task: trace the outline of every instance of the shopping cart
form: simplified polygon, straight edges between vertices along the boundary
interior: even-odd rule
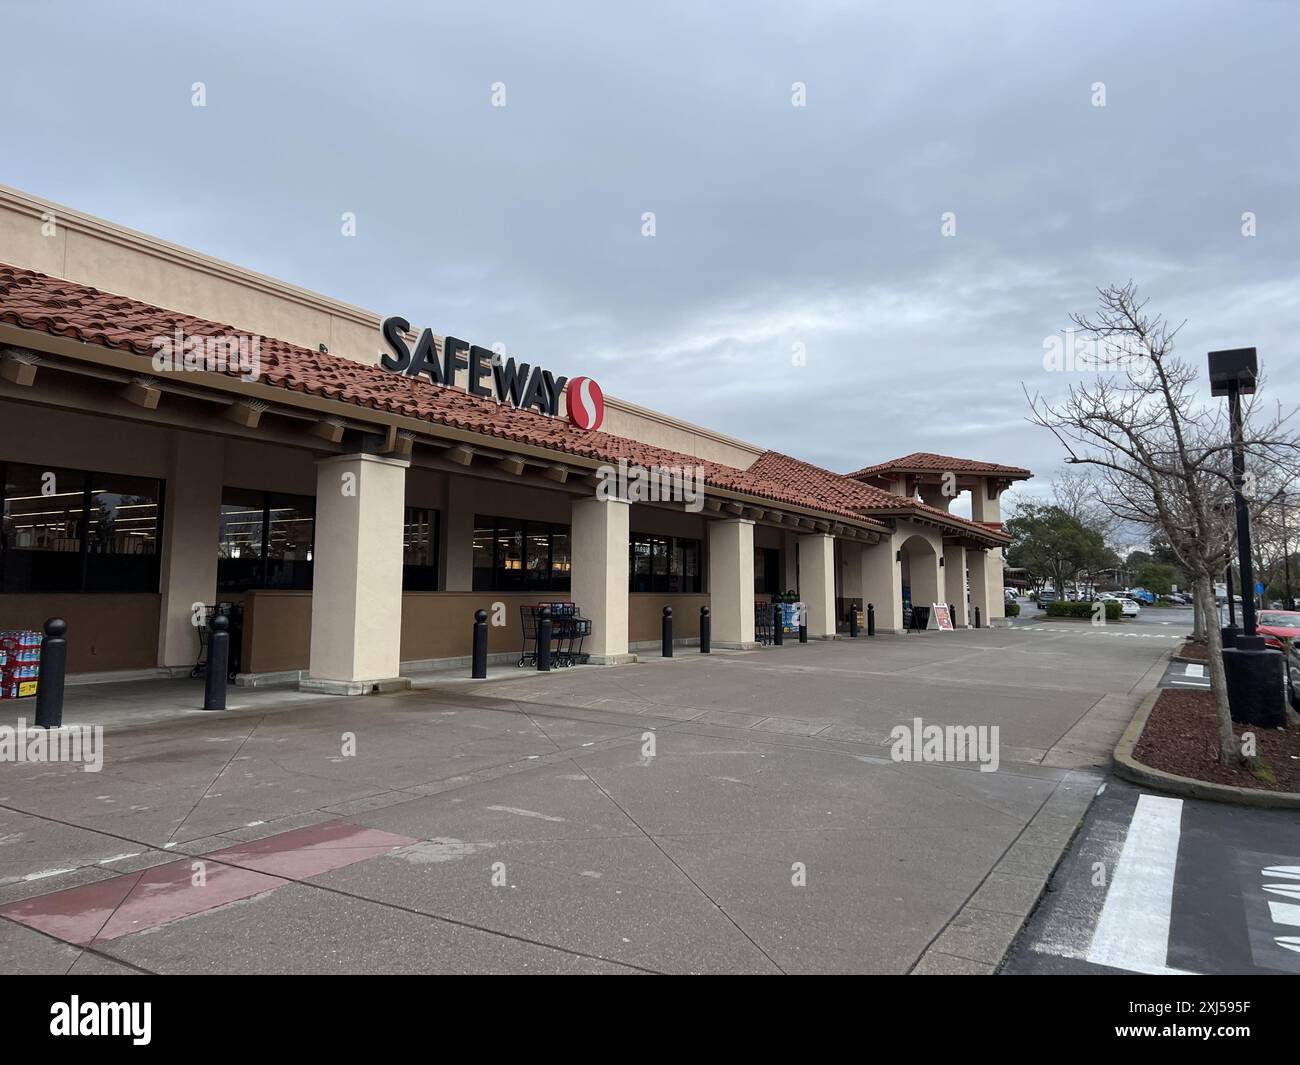
[[[564,602],[520,606],[523,643],[517,666],[537,665],[537,633],[542,607],[549,607],[552,625],[551,638],[551,664],[559,668],[588,663],[590,655],[582,651],[584,639],[592,634],[592,621],[582,616],[576,604]]]
[[[223,602],[203,606],[202,619],[198,625],[199,643],[198,657],[190,675],[196,678],[206,673],[210,639],[212,618],[219,614],[228,618],[229,647],[227,665],[228,680],[233,682],[236,676],[241,670],[242,634],[244,608],[242,603]]]

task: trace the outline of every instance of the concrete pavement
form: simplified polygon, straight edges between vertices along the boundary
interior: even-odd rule
[[[1070,626],[866,638],[567,671],[364,698],[271,702],[236,713],[109,728],[102,773],[62,764],[0,764],[0,970],[206,972],[826,972],[989,971],[1019,927],[1098,784],[1128,705],[1159,678],[1166,641],[1095,639]],[[1001,762],[994,773],[967,762],[892,762],[889,730],[919,719],[938,725],[998,726]],[[99,934],[68,931],[104,910]],[[258,839],[263,848],[251,857],[237,845]]]

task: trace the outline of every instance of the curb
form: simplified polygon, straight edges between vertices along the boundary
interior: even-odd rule
[[[997,973],[1029,915],[1033,912],[1074,837],[1105,778],[1084,770],[1069,770],[1056,783],[1051,794],[973,892],[909,969],[909,975],[992,975]]]
[[[1250,807],[1300,810],[1300,792],[1273,792],[1201,781],[1176,775],[1147,766],[1137,761],[1133,753],[1156,701],[1163,689],[1157,688],[1145,697],[1114,751],[1114,772],[1121,779],[1177,796]]]

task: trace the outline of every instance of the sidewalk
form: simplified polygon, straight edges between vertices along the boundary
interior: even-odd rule
[[[981,964],[1016,917],[993,889],[1015,887],[1016,907],[1042,887],[1088,781],[1047,757],[1089,731],[1082,725],[1110,691],[1129,691],[1152,670],[1157,652],[1151,645],[984,631],[942,639],[882,638],[538,674],[527,670],[483,683],[436,682],[407,693],[345,699],[256,690],[243,711],[159,720],[118,692],[122,715],[107,733],[101,773],[66,764],[0,764],[0,971],[300,972],[621,971],[686,972],[908,972],[929,951],[947,965]],[[1001,728],[1001,764],[995,773],[967,764],[894,762],[889,729],[916,717],[942,724],[990,724]],[[1047,831],[1026,831],[1045,810]],[[104,712],[111,698],[77,709]]]

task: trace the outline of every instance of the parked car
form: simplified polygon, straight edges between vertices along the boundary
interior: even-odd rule
[[[1296,640],[1300,635],[1300,611],[1279,611],[1269,610],[1260,613],[1257,617],[1257,633],[1265,638],[1265,645],[1275,649],[1282,649],[1281,638]]]
[[[1120,599],[1121,613],[1123,617],[1135,617],[1139,616],[1141,608],[1139,604],[1136,600],[1129,598]]]
[[[1038,599],[1038,604],[1041,609],[1056,601],[1057,595],[1055,591],[1050,589],[1045,589],[1039,592]]]

